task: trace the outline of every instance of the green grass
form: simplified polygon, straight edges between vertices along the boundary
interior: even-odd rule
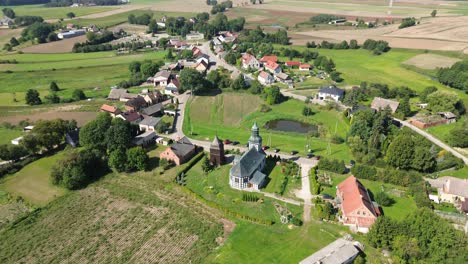
[[[21,136],[23,134],[22,130],[18,129],[9,129],[2,127],[0,127],[0,136],[1,134],[0,141],[0,145],[7,144],[11,144],[11,140]]]
[[[0,188],[14,196],[20,196],[27,202],[36,206],[42,206],[62,195],[66,193],[65,189],[52,185],[50,176],[51,168],[56,162],[62,158],[65,152],[63,151],[55,155],[49,157],[45,157],[31,163],[15,174],[7,177],[3,179],[0,185]]]
[[[468,166],[464,166],[463,168],[456,170],[450,170],[444,171],[439,173],[439,177],[448,176],[450,176],[463,179],[468,179]]]
[[[67,18],[66,14],[70,12],[74,12],[77,17],[80,16],[108,11],[118,8],[110,6],[103,7],[105,6],[87,7],[78,7],[74,8],[70,7],[56,7],[50,8],[43,5],[24,5],[22,6],[10,6],[15,12],[17,16],[23,16],[27,15],[32,16],[40,16],[46,19],[52,19]]]
[[[451,124],[441,125],[433,127],[427,129],[425,130],[441,140],[447,143],[448,143],[448,138],[451,130],[455,128],[462,127],[463,125],[463,120],[457,120],[457,122]]]
[[[257,101],[257,105],[253,105],[253,102],[247,103],[248,98],[256,98],[256,96],[246,94],[242,96],[246,97],[239,102],[238,94],[225,93],[216,97],[196,97],[193,102],[188,102],[184,123],[184,133],[199,140],[212,139],[215,134],[223,138],[238,141],[242,143],[247,142],[252,124],[256,121],[261,128],[260,133],[263,138],[263,144],[268,145],[272,148],[278,148],[289,153],[292,150],[296,150],[303,154],[307,152],[305,146],[310,140],[311,150],[318,155],[325,155],[345,160],[351,159],[351,155],[349,150],[345,144],[331,144],[331,155],[327,154],[327,142],[319,138],[310,138],[309,140],[305,134],[274,132],[263,128],[267,121],[278,119],[288,119],[302,121],[307,123],[323,125],[331,134],[335,133],[344,138],[347,132],[349,125],[342,119],[342,114],[333,110],[328,111],[324,110],[320,110],[314,106],[311,106],[316,114],[309,117],[303,117],[301,113],[304,105],[302,102],[295,100],[289,100],[278,105],[271,106],[272,110],[266,113],[262,113],[256,109],[261,102]],[[190,134],[192,128],[193,130],[193,135]],[[272,144],[268,144],[270,140]]]

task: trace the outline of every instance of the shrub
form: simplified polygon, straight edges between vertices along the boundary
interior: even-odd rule
[[[379,205],[389,207],[387,206],[391,206],[394,202],[394,200],[385,193],[384,192],[380,192],[376,194],[375,199],[375,200]]]

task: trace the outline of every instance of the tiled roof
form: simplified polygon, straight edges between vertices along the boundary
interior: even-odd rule
[[[265,63],[266,62],[271,61],[276,63],[277,61],[278,63],[278,57],[276,56],[265,56],[261,58],[260,61],[261,62]]]
[[[100,110],[115,114],[115,113],[119,113],[120,111],[119,109],[113,106],[107,105],[108,104],[103,104],[100,109]]]
[[[337,192],[341,194],[343,214],[347,215],[360,208],[365,207],[377,218],[377,214],[371,200],[365,187],[361,183],[358,179],[353,176],[351,176],[337,186]]]
[[[372,102],[370,107],[376,110],[381,110],[385,109],[388,105],[390,107],[393,113],[395,113],[399,105],[399,103],[400,102],[391,100],[378,97],[375,97]]]
[[[285,65],[290,66],[298,66],[302,63],[295,61],[289,61],[285,63]]]
[[[326,86],[321,88],[320,87],[319,93],[330,94],[332,95],[343,96],[344,92],[345,91],[334,86]]]
[[[260,72],[259,76],[263,78],[263,79],[267,79],[271,77],[272,76],[268,73],[264,71]]]
[[[279,64],[275,63],[277,62],[268,61],[267,60],[266,65],[265,67],[272,70],[275,70],[280,67]]]

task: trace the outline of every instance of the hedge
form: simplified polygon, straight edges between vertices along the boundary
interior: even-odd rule
[[[205,154],[204,152],[201,152],[198,154],[187,163],[183,166],[186,166],[184,167],[176,173],[176,176],[178,176],[183,173],[187,173],[195,164],[203,158]]]

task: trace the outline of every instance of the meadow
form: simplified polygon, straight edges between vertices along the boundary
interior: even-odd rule
[[[18,129],[12,129],[8,128],[0,127],[0,136],[1,134],[0,141],[0,145],[5,144],[10,144],[12,139],[22,136],[23,133],[22,130]]]
[[[319,125],[326,129],[328,135],[335,134],[344,138],[349,126],[340,113],[334,110],[322,110],[310,105],[315,114],[308,117],[302,116],[303,102],[291,99],[280,104],[271,106],[271,111],[265,113],[260,111],[260,98],[254,95],[225,93],[217,96],[200,96],[187,103],[183,128],[186,135],[201,140],[212,139],[216,134],[223,139],[228,139],[245,143],[250,135],[250,129],[255,121],[260,125],[260,133],[263,138],[263,143],[271,148],[278,148],[286,152],[295,150],[303,154],[307,153],[306,144],[310,144],[310,148],[315,155],[325,155],[344,160],[351,160],[351,153],[345,144],[330,144],[331,153],[327,151],[328,141],[320,138],[309,137],[305,134],[289,133],[267,130],[262,127],[270,120],[283,119],[294,120]]]
[[[116,9],[118,7],[106,6],[84,7],[46,7],[43,5],[23,5],[21,6],[9,6],[9,8],[12,8],[15,12],[17,16],[23,16],[27,15],[32,16],[40,16],[46,19],[54,19],[67,18],[66,13],[73,12],[77,17],[92,14],[99,13]]]

